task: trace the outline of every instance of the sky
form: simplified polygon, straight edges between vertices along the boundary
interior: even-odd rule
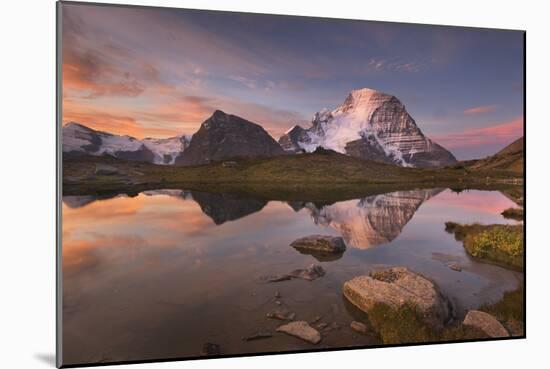
[[[161,138],[194,133],[217,108],[261,125],[276,139],[296,123],[308,128],[314,113],[324,108],[333,109],[342,104],[351,90],[367,87],[397,96],[424,134],[448,149],[459,159],[472,159],[492,154],[523,135],[523,33],[518,31],[494,30],[346,20],[173,9],[64,4],[62,12],[62,68],[63,124],[74,121],[96,129],[140,138],[153,137]]]

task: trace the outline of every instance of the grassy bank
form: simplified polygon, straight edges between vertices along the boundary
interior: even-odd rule
[[[470,188],[498,188],[515,187],[509,183],[518,179],[514,174],[503,171],[493,172],[473,171],[464,167],[457,167],[436,169],[406,168],[359,159],[331,152],[296,155],[288,155],[263,159],[245,159],[228,162],[220,162],[207,165],[188,167],[163,166],[144,163],[124,161],[110,157],[88,157],[66,158],[63,162],[63,182],[64,194],[97,194],[111,191],[133,193],[148,189],[169,188],[181,188],[214,192],[240,192],[259,197],[286,200],[303,199],[305,192],[314,199],[330,201],[357,197],[375,193],[418,188],[450,187],[463,189]],[[96,173],[96,167],[106,165],[115,170],[108,175]]]
[[[454,234],[456,239],[463,242],[465,250],[472,256],[479,259],[492,262],[516,269],[523,269],[524,250],[523,233],[523,225],[482,225],[478,224],[464,225],[446,221],[445,226],[446,231]]]

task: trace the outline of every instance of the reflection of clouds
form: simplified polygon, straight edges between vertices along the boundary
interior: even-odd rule
[[[440,194],[431,201],[430,204],[438,206],[443,206],[447,208],[455,208],[464,209],[477,212],[477,213],[494,214],[499,214],[506,209],[512,207],[516,207],[515,203],[498,192],[490,191],[465,190],[459,194],[448,190]]]

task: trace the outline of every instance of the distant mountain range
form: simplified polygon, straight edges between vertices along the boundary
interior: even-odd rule
[[[352,91],[342,105],[331,111],[325,109],[315,114],[308,129],[295,125],[276,141],[259,125],[234,115],[227,114],[219,110],[203,122],[199,130],[191,137],[183,135],[164,139],[146,138],[141,140],[133,137],[116,135],[107,132],[97,131],[78,123],[72,122],[63,126],[63,152],[67,155],[108,155],[121,159],[167,165],[196,165],[236,158],[268,157],[314,151],[319,147],[355,157],[407,167],[440,167],[456,163],[455,157],[448,151],[425,136],[418,127],[403,105],[395,96],[365,88]]]
[[[170,165],[175,163],[177,157],[181,155],[190,144],[190,139],[186,136],[180,136],[163,139],[147,138],[140,140],[130,136],[123,136],[95,130],[78,123],[70,122],[63,127],[63,135],[62,139],[63,149],[63,153],[69,155],[93,155],[97,156],[108,155],[121,159],[136,161],[143,161],[158,164]]]

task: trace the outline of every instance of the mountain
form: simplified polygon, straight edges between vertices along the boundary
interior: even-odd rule
[[[185,166],[194,165],[199,165],[234,158],[245,158],[268,157],[286,154],[280,146],[261,126],[234,115],[227,114],[217,109],[211,117],[204,121],[198,131],[194,134],[190,143],[184,154],[176,159],[176,164]]]
[[[489,157],[469,162],[470,163],[469,167],[473,169],[494,170],[505,170],[517,173],[523,173],[524,163],[524,137],[522,137],[513,142],[495,154]]]
[[[339,202],[319,208],[311,202],[302,205],[309,212],[315,224],[326,226],[336,229],[344,239],[348,246],[361,249],[367,249],[377,245],[385,244],[390,242],[400,235],[404,227],[411,219],[420,206],[426,201],[440,193],[443,189],[401,191],[365,197],[359,200],[351,200]],[[296,204],[291,204],[292,208],[296,211],[301,210]]]
[[[163,139],[159,139],[147,138],[140,140],[130,136],[123,136],[95,130],[78,123],[70,122],[63,127],[62,136],[63,153],[69,155],[91,155],[95,156],[108,155],[121,159],[135,161],[143,161],[152,163],[169,165],[174,163],[177,157],[180,156],[189,145],[189,139],[185,136],[180,136]]]
[[[315,114],[312,120],[312,127],[305,129],[296,125],[279,139],[280,144],[287,152],[312,152],[319,146],[352,156],[409,167],[438,167],[450,165],[456,163],[455,157],[448,151],[425,136],[417,126],[414,120],[407,112],[404,105],[394,96],[370,89],[362,88],[351,92],[342,105],[331,111],[325,109]]]

